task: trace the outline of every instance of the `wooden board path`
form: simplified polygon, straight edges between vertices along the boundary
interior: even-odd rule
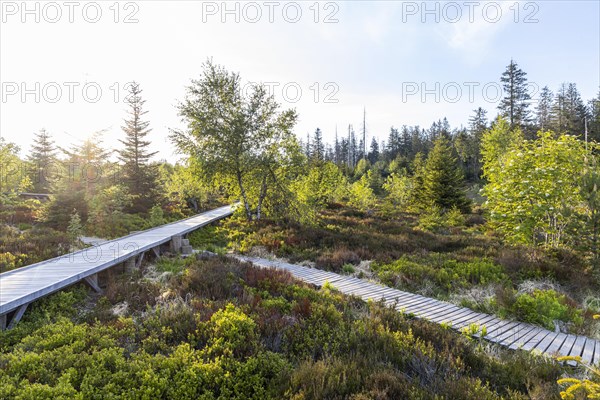
[[[153,251],[157,256],[160,252],[160,245],[177,242],[181,248],[181,238],[188,233],[232,214],[234,206],[225,206],[189,218],[136,233],[100,244],[80,251],[20,268],[0,274],[0,329],[10,327],[19,321],[29,304],[36,300],[81,281],[85,281],[98,291],[97,273],[127,261],[139,265],[145,252]],[[7,316],[13,316],[9,322]]]
[[[489,341],[511,349],[535,350],[553,356],[580,356],[585,363],[600,364],[600,341],[582,336],[553,332],[530,324],[500,319],[494,316],[477,312],[445,302],[391,288],[356,278],[278,261],[235,255],[236,259],[265,268],[273,268],[290,272],[294,277],[320,287],[327,282],[342,293],[359,297],[365,300],[382,301],[400,311],[412,314],[419,318],[438,323],[450,324],[453,329],[459,330],[472,324],[476,324],[487,329],[485,339]]]

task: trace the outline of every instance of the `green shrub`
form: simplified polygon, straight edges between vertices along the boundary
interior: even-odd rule
[[[539,324],[549,329],[554,329],[554,321],[557,320],[565,322],[570,322],[580,326],[583,322],[582,311],[568,305],[566,296],[560,294],[553,290],[535,290],[530,294],[526,293],[518,295],[515,302],[512,307],[512,311],[516,317],[523,321]]]
[[[419,288],[424,282],[433,282],[440,293],[447,293],[463,288],[467,288],[477,285],[486,285],[490,283],[502,282],[508,279],[502,266],[496,264],[486,259],[476,258],[467,262],[461,262],[441,256],[437,260],[435,254],[428,257],[404,257],[392,263],[380,265],[375,263],[371,266],[383,281],[395,286],[403,286],[415,290]]]

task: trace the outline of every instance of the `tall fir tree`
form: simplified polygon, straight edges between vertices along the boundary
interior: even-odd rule
[[[60,177],[60,167],[57,162],[56,153],[57,149],[50,135],[45,129],[41,129],[34,137],[30,152],[27,159],[30,164],[32,169],[31,176],[31,180],[33,184],[33,190],[38,193],[51,193],[55,183]]]
[[[123,145],[122,149],[118,151],[118,157],[122,164],[122,175],[123,183],[127,188],[130,195],[134,196],[134,201],[127,211],[139,213],[147,213],[158,200],[157,182],[158,172],[156,166],[150,164],[150,159],[158,152],[149,152],[150,142],[146,138],[150,131],[148,122],[142,119],[147,112],[142,109],[145,103],[141,96],[142,91],[138,83],[134,82],[129,87],[127,102],[129,107],[128,116],[122,129],[125,134],[125,139],[120,141]]]
[[[563,133],[582,137],[585,130],[585,121],[587,117],[587,110],[574,83],[563,83],[556,94],[551,110],[551,123],[552,129],[557,133]]]
[[[422,174],[422,189],[421,193],[422,197],[419,201],[423,207],[438,206],[442,211],[447,211],[455,207],[466,213],[469,209],[469,203],[463,188],[464,178],[453,149],[451,143],[447,137],[442,135],[435,141],[434,146],[427,159]]]
[[[507,119],[511,129],[518,128],[522,129],[526,128],[530,121],[530,116],[529,105],[530,95],[528,91],[526,73],[518,67],[517,63],[512,60],[500,78],[504,91],[504,96],[498,107],[501,116]]]
[[[547,130],[551,128],[551,114],[553,98],[553,94],[551,90],[546,86],[541,90],[538,103],[536,109],[536,119],[537,129],[542,130]]]
[[[322,131],[318,127],[314,133],[312,141],[309,146],[310,148],[310,159],[313,163],[317,164],[321,164],[325,159],[325,144],[324,146]]]
[[[472,111],[474,115],[469,118],[469,133],[473,136],[480,139],[483,134],[488,128],[487,111],[480,107]]]
[[[368,156],[368,160],[369,160],[371,164],[375,164],[378,161],[380,152],[379,149],[379,145],[375,137],[373,137],[370,146],[370,150]]]

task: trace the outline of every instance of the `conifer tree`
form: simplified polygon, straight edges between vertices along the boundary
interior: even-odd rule
[[[463,189],[463,174],[459,166],[450,141],[443,134],[435,141],[433,149],[430,153],[425,164],[422,177],[422,199],[418,199],[423,207],[437,206],[444,211],[448,211],[455,207],[466,213],[469,209],[469,204]]]
[[[126,211],[147,213],[158,199],[157,188],[158,171],[156,167],[150,164],[150,159],[158,152],[149,152],[150,142],[146,138],[150,131],[148,122],[142,119],[147,112],[142,109],[145,103],[141,96],[142,91],[138,83],[133,82],[129,87],[129,93],[127,100],[129,107],[128,118],[122,128],[125,134],[125,139],[120,141],[123,145],[122,149],[118,151],[119,160],[123,163],[121,176],[124,184],[134,199],[132,206]]]
[[[378,161],[379,157],[379,145],[375,137],[373,137],[371,142],[369,155],[368,156],[368,160],[369,160],[371,164],[375,164]]]
[[[529,105],[530,96],[528,92],[526,73],[519,68],[516,62],[512,60],[501,77],[501,80],[505,95],[498,107],[500,111],[500,115],[508,120],[511,129],[518,128],[523,129],[530,121],[530,113],[528,109]]]
[[[325,148],[323,140],[322,131],[318,127],[313,136],[312,143],[310,143],[310,160],[314,163],[319,164],[323,162],[325,157]]]
[[[551,125],[551,113],[553,98],[553,94],[551,90],[546,86],[545,86],[540,93],[540,97],[538,103],[536,111],[536,118],[537,128],[540,130],[546,130],[550,129]]]
[[[33,190],[38,193],[51,193],[54,183],[58,178],[58,165],[56,162],[56,147],[50,135],[45,129],[41,129],[38,133],[35,134],[28,159],[32,168],[32,175],[31,179],[33,184]]]

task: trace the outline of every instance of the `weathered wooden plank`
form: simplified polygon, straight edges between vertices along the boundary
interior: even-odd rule
[[[574,335],[570,334],[571,335],[567,335],[567,337],[562,345],[558,351],[562,356],[567,356],[569,355],[577,337],[578,336]]]
[[[545,351],[548,354],[553,355],[557,353],[560,348],[564,343],[568,335],[563,333],[559,333],[557,336]]]
[[[454,319],[462,318],[466,314],[467,314],[469,310],[462,308],[457,309],[449,312],[442,315],[430,316],[428,319],[433,322],[440,323],[449,324],[453,324]]]
[[[583,351],[586,339],[586,337],[581,336],[577,336],[577,338],[573,346],[569,355],[572,356],[581,356],[581,355]]]
[[[518,323],[516,326],[500,334],[496,335],[492,340],[496,343],[502,343],[505,341],[510,341],[511,343],[516,340],[519,336],[523,336],[525,333],[533,328],[533,326],[523,323]]]
[[[593,358],[592,365],[596,365],[600,366],[600,341],[596,341],[595,348],[594,356]]]
[[[497,338],[496,343],[502,346],[509,347],[516,343],[522,343],[523,340],[534,331],[538,330],[534,325],[528,324],[521,324],[520,329],[516,333],[512,334],[508,334],[501,338]]]
[[[429,319],[431,317],[440,316],[444,316],[451,312],[460,308],[456,306],[451,304],[445,303],[447,304],[441,304],[430,309],[426,311],[420,313],[417,315],[421,318]]]
[[[469,313],[465,313],[457,317],[453,318],[452,326],[456,329],[460,329],[461,327],[466,326],[472,323],[479,323],[485,317],[490,317],[487,315],[483,314],[472,311]]]
[[[496,329],[489,329],[486,327],[487,332],[485,338],[491,341],[495,342],[497,337],[501,336],[507,332],[510,334],[514,329],[519,327],[518,326],[522,323],[513,321],[503,325],[498,324]]]
[[[532,348],[541,352],[545,352],[545,351],[558,335],[558,333],[552,332],[551,333],[547,335]]]
[[[587,338],[583,352],[581,356],[582,357],[582,361],[586,363],[591,364],[593,357],[596,340],[591,339]]]
[[[512,350],[520,348],[526,350],[530,349],[541,340],[542,340],[544,336],[550,333],[550,331],[537,327],[521,337],[519,338],[508,346]]]
[[[543,329],[541,329],[537,334],[529,339],[529,341],[522,345],[521,348],[526,351],[530,351],[534,349],[544,341],[548,342],[548,340],[552,340],[556,337],[556,333]],[[546,347],[547,345],[549,343],[546,343]]]

